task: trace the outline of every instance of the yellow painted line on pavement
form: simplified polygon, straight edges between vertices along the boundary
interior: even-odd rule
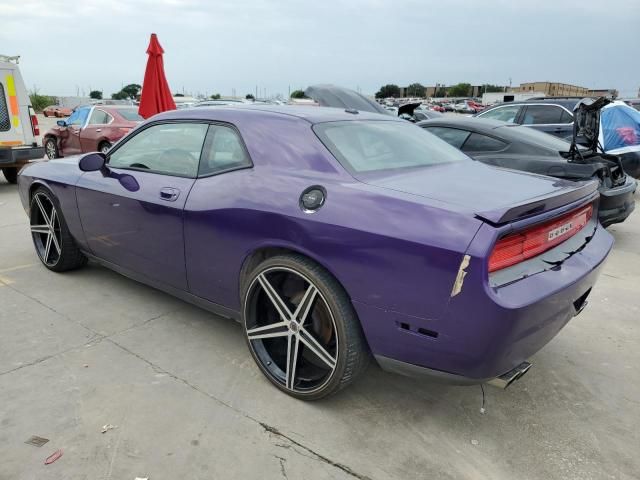
[[[33,267],[39,265],[38,263],[33,263],[29,264],[26,264],[10,267],[4,269],[0,269],[0,274],[28,268]]]

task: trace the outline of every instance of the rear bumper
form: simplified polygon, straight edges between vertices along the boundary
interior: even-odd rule
[[[582,310],[613,243],[611,235],[599,226],[588,243],[558,266],[498,287],[491,287],[486,282],[486,269],[482,259],[472,257],[461,293],[451,299],[444,319],[430,319],[411,317],[353,302],[361,319],[370,348],[383,367],[399,373],[414,375],[427,374],[457,384],[481,383],[510,371],[527,360],[557,335],[570,319]]]
[[[32,160],[44,158],[44,147],[13,147],[11,148],[0,148],[0,167],[7,167],[20,166],[25,164]]]
[[[637,181],[628,174],[625,185],[615,188],[600,190],[600,204],[598,217],[602,225],[605,227],[615,223],[619,223],[625,220],[635,208],[634,192],[636,191],[637,185]]]

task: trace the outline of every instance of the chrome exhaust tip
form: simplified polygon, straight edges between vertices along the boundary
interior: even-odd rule
[[[529,362],[525,361],[510,371],[498,377],[492,379],[485,383],[493,386],[498,388],[505,389],[515,381],[521,378],[533,365]]]

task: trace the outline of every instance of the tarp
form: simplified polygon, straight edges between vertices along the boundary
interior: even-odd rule
[[[620,101],[615,101],[603,108],[601,112],[600,124],[599,141],[605,153],[617,154],[640,151],[640,112]]]

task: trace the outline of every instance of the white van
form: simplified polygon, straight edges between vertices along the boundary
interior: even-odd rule
[[[37,118],[33,109],[18,66],[18,57],[11,57],[0,55],[0,167],[5,177],[9,183],[16,183],[18,172],[23,165],[35,159],[42,159],[44,155],[44,148],[38,146],[36,138],[40,135]]]

